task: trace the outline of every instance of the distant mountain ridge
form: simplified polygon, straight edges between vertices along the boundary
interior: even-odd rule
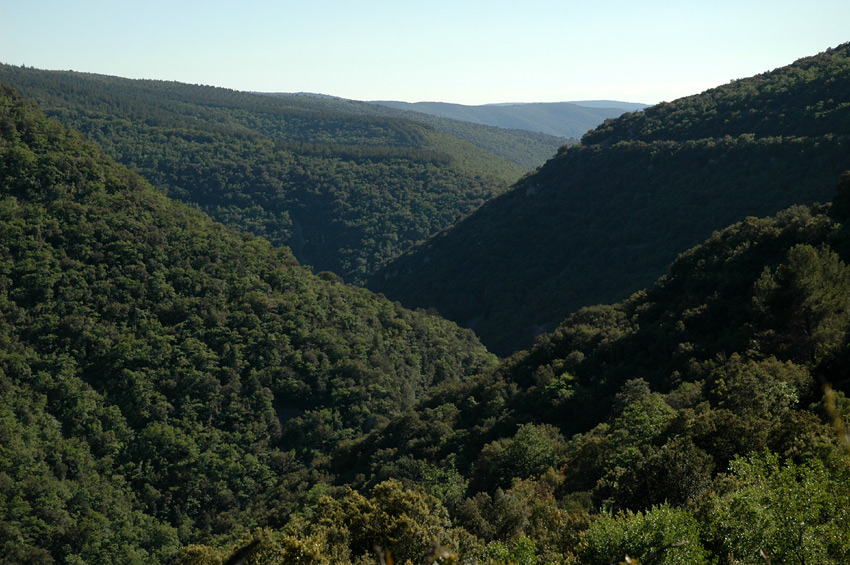
[[[310,93],[287,94],[283,93],[265,93],[269,96],[288,98],[312,99],[313,103],[326,107],[330,110],[358,115],[375,116],[416,122],[470,143],[478,147],[505,159],[528,170],[534,170],[550,158],[563,145],[577,143],[580,136],[566,137],[522,129],[508,128],[460,119],[449,118],[419,111],[360,101],[341,98],[329,95]]]
[[[568,101],[571,103],[580,106],[595,108],[608,108],[625,109],[626,111],[633,112],[643,110],[651,106],[650,104],[612,100],[582,100],[580,101]]]
[[[607,119],[618,117],[624,113],[645,109],[647,105],[636,103],[609,101],[593,101],[542,103],[512,103],[477,105],[467,105],[439,102],[420,102],[412,103],[396,101],[375,101],[371,103],[405,110],[419,112],[440,117],[512,129],[519,129],[570,138],[578,138]]]

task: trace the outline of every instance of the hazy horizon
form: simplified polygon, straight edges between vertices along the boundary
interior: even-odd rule
[[[817,0],[804,4],[788,1],[721,1],[702,6],[668,0],[611,4],[531,0],[521,3],[484,1],[415,3],[407,2],[320,0],[311,3],[252,1],[242,3],[156,0],[141,4],[99,0],[23,2],[0,0],[0,61],[51,70],[71,70],[131,78],[168,80],[259,92],[311,92],[355,100],[434,101],[467,105],[604,100],[636,102],[650,105],[699,92],[738,79],[768,71],[849,41],[845,23],[850,20],[850,3],[842,0]]]

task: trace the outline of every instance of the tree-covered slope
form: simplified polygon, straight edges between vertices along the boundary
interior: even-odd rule
[[[35,106],[4,85],[0,90],[0,436],[0,552],[9,562],[70,563],[94,562],[141,563],[170,562],[179,547],[214,532],[237,531],[287,515],[298,496],[316,483],[330,481],[327,454],[342,441],[350,441],[408,408],[439,382],[467,378],[495,362],[472,334],[436,317],[410,312],[365,290],[341,284],[334,275],[317,276],[302,268],[285,248],[274,248],[265,240],[232,231],[187,206],[172,201],[78,135],[45,118]]]
[[[627,556],[646,562],[671,564],[789,562],[842,564],[850,558],[850,441],[843,423],[850,414],[848,361],[850,354],[850,171],[844,175],[832,205],[795,206],[763,220],[752,217],[716,233],[704,243],[682,254],[655,285],[620,303],[581,309],[526,350],[472,379],[450,382],[431,389],[417,405],[336,450],[332,460],[341,484],[357,487],[309,502],[285,524],[247,536],[240,545],[223,541],[183,551],[183,563],[211,563],[245,542],[252,558],[307,559],[309,563],[370,562],[386,554],[402,559],[447,563],[600,564],[624,562]]]
[[[372,468],[373,484],[391,477],[410,486],[419,483],[444,503],[456,526],[490,542],[524,536],[537,557],[522,562],[609,563],[633,556],[663,555],[664,563],[747,562],[771,561],[841,563],[850,557],[850,514],[846,513],[850,443],[842,425],[850,410],[845,393],[850,391],[850,262],[850,172],[846,173],[833,206],[795,206],[767,219],[747,218],[680,256],[654,286],[614,305],[586,307],[569,317],[558,329],[476,379],[441,386],[416,408],[338,454],[342,468]]]
[[[628,108],[618,107],[616,102],[611,102],[610,106],[602,105],[590,106],[569,102],[505,104],[491,104],[474,106],[436,102],[425,102],[409,103],[393,101],[379,101],[374,103],[396,108],[425,113],[449,119],[485,124],[499,127],[533,131],[566,138],[579,138],[608,118],[615,118],[628,111],[634,111],[646,107],[639,104],[627,104]]]
[[[472,334],[436,317],[407,311],[387,300],[302,269],[287,250],[229,230],[167,197],[3,86],[0,107],[0,532],[3,560],[18,563],[172,563],[218,565],[238,554],[249,563],[288,562],[321,564],[382,562],[602,564],[630,559],[670,564],[789,562],[846,563],[850,557],[850,449],[842,420],[850,413],[850,266],[850,173],[844,176],[831,205],[797,206],[765,219],[746,218],[680,256],[654,286],[618,304],[581,309],[529,348],[497,365]]]
[[[565,147],[541,169],[519,181],[510,192],[488,202],[474,214],[387,265],[370,280],[369,286],[409,306],[433,307],[449,318],[475,329],[489,347],[502,355],[528,345],[538,332],[553,328],[571,312],[584,305],[617,301],[654,281],[677,254],[709,236],[713,231],[750,215],[770,215],[793,204],[829,200],[829,183],[850,165],[850,45],[845,45],[780,69],[607,122],[587,134],[580,145]]]
[[[302,263],[337,273],[349,281],[359,281],[385,261],[468,214],[522,175],[527,169],[432,126],[398,117],[363,113],[362,108],[374,106],[300,96],[268,96],[172,82],[130,80],[82,73],[44,71],[1,65],[0,80],[35,100],[48,114],[97,142],[109,155],[142,175],[170,196],[192,204],[229,226],[289,246]],[[544,159],[555,152],[553,143]]]

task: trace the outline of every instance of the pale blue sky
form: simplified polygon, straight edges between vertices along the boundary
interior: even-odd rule
[[[418,2],[373,0],[225,1],[211,0],[0,0],[0,62],[49,69],[69,69],[135,78],[151,78],[269,92],[317,92],[361,100],[446,101],[467,104],[608,99],[653,103],[695,93],[734,79],[764,72],[850,40],[850,0],[723,0],[565,1],[435,0]]]

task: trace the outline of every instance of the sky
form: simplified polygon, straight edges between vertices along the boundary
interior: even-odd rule
[[[0,0],[0,62],[54,70],[72,70],[134,78],[159,79],[261,92],[313,92],[360,100],[442,101],[463,104],[570,101],[604,99],[652,104],[694,94],[733,80],[765,72],[850,41],[850,0],[648,0],[518,1],[484,0],[301,0],[295,1],[143,0]]]

